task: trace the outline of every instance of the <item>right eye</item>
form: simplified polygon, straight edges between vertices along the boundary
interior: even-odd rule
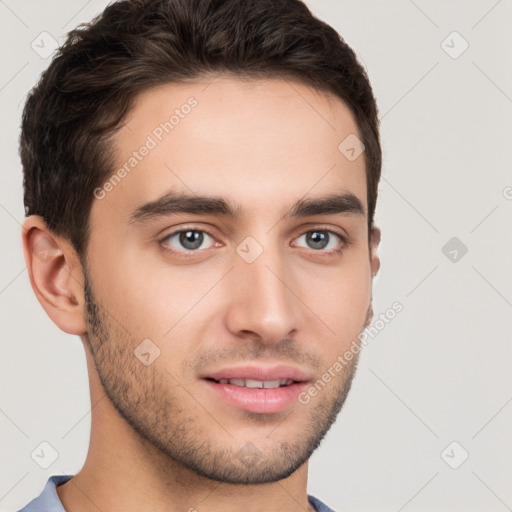
[[[169,246],[168,250],[172,252],[198,252],[207,249],[213,245],[214,240],[212,236],[204,230],[192,229],[183,229],[174,232],[166,236],[162,241],[165,246]],[[200,249],[203,244],[211,239],[209,246],[202,249]]]

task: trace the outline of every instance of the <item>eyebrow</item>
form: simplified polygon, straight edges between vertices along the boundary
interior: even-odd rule
[[[141,224],[159,218],[178,214],[205,215],[212,215],[236,219],[241,218],[243,208],[227,199],[220,197],[191,195],[184,193],[169,193],[156,200],[135,208],[130,214],[130,223]],[[348,214],[365,215],[365,210],[362,203],[353,193],[334,194],[313,198],[300,198],[284,216],[298,218],[317,215]]]

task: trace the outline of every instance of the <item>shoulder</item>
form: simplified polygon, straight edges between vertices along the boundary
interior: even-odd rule
[[[66,512],[60,501],[56,491],[56,487],[68,481],[73,475],[53,475],[48,480],[42,492],[21,509],[17,512]]]
[[[334,510],[329,507],[324,503],[317,498],[313,497],[315,496],[308,495],[308,499],[311,504],[315,509],[318,512],[335,512]]]

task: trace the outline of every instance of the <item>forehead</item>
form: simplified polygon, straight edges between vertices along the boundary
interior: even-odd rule
[[[341,100],[295,81],[276,79],[243,81],[237,78],[218,77],[190,83],[169,84],[149,90],[138,96],[124,124],[115,136],[115,174],[121,174],[102,202],[102,208],[109,206],[123,213],[136,207],[143,201],[151,201],[170,191],[230,198],[248,210],[276,211],[276,207],[294,203],[300,197],[350,192],[357,196],[366,209],[366,184],[364,154],[354,160],[348,159],[338,146],[349,137],[361,138],[353,114]]]

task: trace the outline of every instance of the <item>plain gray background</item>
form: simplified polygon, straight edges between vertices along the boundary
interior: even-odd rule
[[[376,221],[382,230],[381,271],[374,283],[374,305],[376,317],[398,300],[405,308],[365,347],[353,388],[339,419],[310,463],[309,491],[338,511],[512,511],[512,421],[511,342],[512,182],[511,167],[512,115],[512,4],[510,0],[452,1],[399,0],[389,1],[309,0],[313,13],[333,25],[355,50],[370,75],[380,110],[384,163]],[[1,332],[0,459],[0,510],[15,511],[39,493],[51,474],[78,472],[86,457],[89,439],[90,405],[85,359],[80,339],[63,333],[49,320],[31,291],[21,249],[22,177],[17,151],[20,115],[25,96],[50,61],[44,51],[81,21],[88,21],[108,4],[104,0],[56,1],[0,0],[0,87],[1,129],[0,219],[2,238],[0,273]],[[45,471],[35,463],[30,454],[45,440],[58,451],[58,459]]]

